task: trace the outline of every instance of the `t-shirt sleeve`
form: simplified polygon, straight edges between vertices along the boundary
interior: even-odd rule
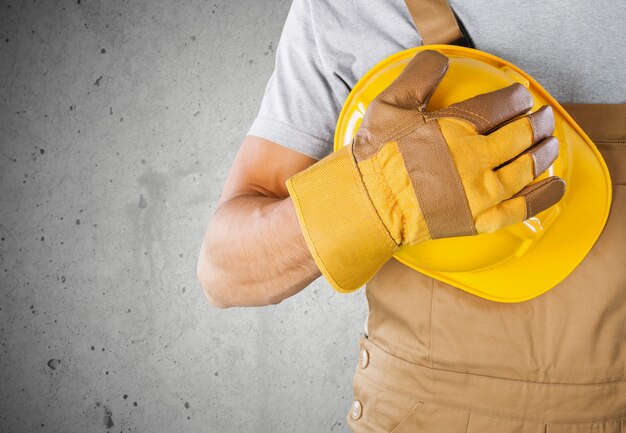
[[[335,126],[341,107],[328,80],[329,73],[324,68],[319,52],[311,16],[309,0],[296,0],[292,3],[276,52],[275,68],[267,84],[259,112],[247,134],[264,138],[317,159],[321,158],[332,152]]]

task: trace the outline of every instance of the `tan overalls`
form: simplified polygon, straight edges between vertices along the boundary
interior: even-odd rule
[[[583,262],[558,286],[535,299],[518,304],[501,304],[485,300],[428,277],[392,258],[365,287],[369,305],[368,333],[360,338],[361,350],[353,380],[354,400],[347,416],[349,427],[356,433],[475,433],[479,432],[512,433],[579,432],[626,433],[626,105],[577,104],[564,106],[597,145],[607,164],[612,177],[613,200],[609,219],[598,241]],[[410,8],[425,1],[406,1]]]

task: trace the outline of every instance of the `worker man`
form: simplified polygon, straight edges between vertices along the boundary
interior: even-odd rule
[[[507,59],[531,74],[566,108],[598,146],[611,172],[613,201],[608,222],[591,252],[562,283],[532,301],[502,305],[470,294],[422,274],[390,257],[397,247],[437,237],[468,235],[494,230],[516,219],[497,205],[516,198],[535,214],[561,200],[564,186],[557,178],[543,184],[539,199],[522,188],[556,159],[550,107],[528,114],[530,105],[522,86],[512,86],[458,105],[489,121],[490,127],[445,112],[423,116],[437,122],[417,122],[406,110],[422,110],[446,69],[446,59],[432,51],[422,52],[368,110],[354,144],[332,155],[334,128],[341,106],[357,80],[379,61],[400,50],[429,43],[422,18],[436,1],[373,0],[368,2],[294,0],[277,49],[275,70],[267,86],[260,111],[235,159],[202,245],[197,274],[211,303],[219,307],[273,305],[302,290],[323,273],[336,289],[352,290],[365,281],[369,310],[354,378],[354,399],[346,419],[354,432],[626,432],[626,145],[626,71],[625,2],[551,1],[509,2],[449,2],[456,18],[475,47]],[[490,133],[520,144],[510,159],[540,146],[543,163],[535,165],[531,173],[519,167],[508,170],[506,196],[486,197],[466,187],[465,176],[478,175],[479,165],[447,170],[440,184],[464,186],[448,204],[436,198],[447,196],[433,177],[428,185],[416,178],[437,158],[426,152],[419,158],[408,156],[416,143],[453,153],[466,138],[462,130],[488,141]],[[327,267],[325,259],[340,249],[312,209],[341,209],[343,205],[359,215],[339,233],[360,244],[351,266]],[[399,160],[415,169],[388,172],[412,188],[389,203],[382,192],[387,186],[371,164],[374,159],[392,165]],[[338,204],[337,192],[319,188],[328,173],[338,177],[344,203]],[[487,211],[499,218],[480,219]]]

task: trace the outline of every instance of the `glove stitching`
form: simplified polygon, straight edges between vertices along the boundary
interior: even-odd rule
[[[461,119],[466,121],[476,128],[476,123],[477,123],[484,128],[486,124],[479,117],[471,116],[467,114],[462,113],[451,113],[446,111],[446,109],[432,116],[429,120],[433,120],[450,118]],[[487,122],[487,130],[491,128],[491,124]],[[452,106],[447,108],[453,108]]]
[[[459,177],[454,175],[455,179],[455,185],[456,183],[458,189],[461,193],[464,198],[465,204],[469,210],[469,212],[472,217],[472,234],[476,235],[477,233],[475,225],[475,220],[471,208],[469,204],[469,200],[466,192]],[[457,172],[457,176],[458,174],[458,169],[456,166],[456,162],[455,164],[453,160],[454,167]],[[467,235],[467,233],[460,233],[457,235]]]
[[[475,112],[457,107],[452,106],[447,108],[460,111],[472,114],[474,116],[478,119],[482,120],[484,122],[483,125],[486,124],[490,130],[493,126],[489,120]]]
[[[456,175],[453,176],[455,180],[455,184],[463,197],[464,197],[464,202],[468,209],[472,219],[472,234],[474,235],[478,234],[476,228],[476,221],[470,205],[468,196],[466,191],[463,185],[459,169],[452,153],[448,144],[447,147],[447,151],[450,152],[450,156],[454,170]],[[468,233],[458,233],[459,236],[466,235]]]
[[[424,113],[420,112],[418,112],[422,118],[417,120],[421,120],[421,122],[419,122],[415,125],[412,125],[414,128],[407,131],[403,131],[394,139],[388,141],[397,141],[410,134],[418,129],[428,121],[429,121],[429,119]]]
[[[422,124],[411,124],[397,127],[393,129],[385,135],[380,139],[375,141],[378,147],[378,151],[386,144],[391,141],[396,141],[412,132],[418,128]],[[422,118],[424,117],[422,113]]]
[[[474,125],[474,123],[475,119],[465,114],[464,114],[463,114],[441,113],[443,114],[439,114],[431,116],[426,120],[429,121],[435,121],[441,119],[461,119],[466,121]]]
[[[476,129],[476,120],[481,120],[462,113],[454,113],[456,114],[448,113],[442,113],[438,114],[429,117],[426,121],[435,121],[441,119],[456,119],[456,120],[460,119],[465,121],[471,124]]]
[[[351,152],[352,156],[352,160],[354,164],[356,169],[353,174],[363,186],[363,190],[359,189],[359,191],[370,204],[376,213],[378,217],[376,226],[378,227],[378,231],[382,234],[385,239],[390,239],[390,249],[396,248],[399,246],[395,240],[391,233],[384,223],[384,221],[381,216],[380,213],[374,204],[369,192],[368,188],[360,169],[358,163],[354,157],[352,150]]]
[[[402,225],[402,231],[406,232],[405,221],[404,217],[405,213],[403,208],[390,186],[384,171],[380,163],[378,155],[375,158],[375,166],[376,173],[379,178],[378,181],[383,185],[386,195],[386,203],[391,211],[399,217]],[[394,239],[398,245],[402,245],[402,233],[400,233],[400,241],[399,243]],[[400,212],[398,212],[397,208],[400,208]],[[382,217],[380,221],[384,221]],[[389,232],[390,230],[388,227],[387,229]]]

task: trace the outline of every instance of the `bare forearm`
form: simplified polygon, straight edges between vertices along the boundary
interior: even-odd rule
[[[277,303],[301,290],[318,277],[320,273],[309,252],[299,227],[296,213],[290,198],[282,199],[249,195],[234,198],[219,207],[210,223],[204,239],[198,265],[198,275],[208,297],[213,304],[221,307],[240,306],[259,306]]]

